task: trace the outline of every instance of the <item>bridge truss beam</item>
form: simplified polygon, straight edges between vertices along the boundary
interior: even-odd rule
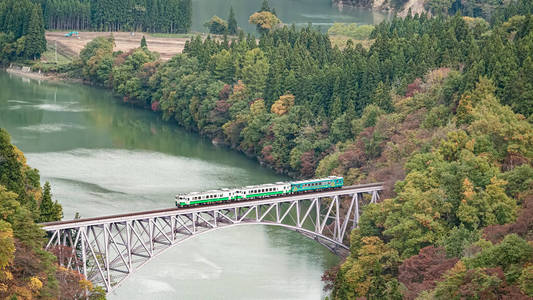
[[[116,288],[131,274],[140,268],[154,257],[192,237],[218,229],[235,226],[257,224],[281,226],[301,233],[316,240],[336,253],[348,252],[349,232],[359,224],[360,206],[378,201],[382,185],[373,185],[346,187],[342,189],[310,194],[304,194],[278,198],[268,198],[251,201],[178,209],[155,213],[150,212],[63,222],[44,226],[50,237],[45,249],[55,252],[63,266],[79,271],[95,284],[102,286],[109,292]]]

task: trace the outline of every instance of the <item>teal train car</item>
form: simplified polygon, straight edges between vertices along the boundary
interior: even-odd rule
[[[343,177],[331,176],[326,178],[306,180],[294,182],[291,182],[291,193],[304,192],[308,192],[317,190],[321,190],[335,188],[341,188],[344,184]]]

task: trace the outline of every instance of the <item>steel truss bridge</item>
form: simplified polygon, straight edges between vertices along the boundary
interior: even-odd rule
[[[126,278],[152,259],[166,250],[192,237],[222,228],[254,224],[272,225],[284,227],[298,232],[314,239],[338,254],[346,253],[348,249],[350,231],[358,225],[361,206],[376,202],[379,198],[379,192],[384,189],[381,183],[345,187],[341,189],[302,194],[187,208],[176,208],[75,220],[53,222],[42,224],[50,237],[45,248],[55,253],[64,267],[78,271],[95,284],[103,286],[108,293],[119,286]]]

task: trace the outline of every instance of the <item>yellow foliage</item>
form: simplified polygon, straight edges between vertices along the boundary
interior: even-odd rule
[[[272,105],[271,110],[271,112],[280,116],[286,114],[294,104],[295,99],[294,95],[291,94],[281,95],[280,98]]]
[[[257,12],[250,16],[249,21],[250,25],[251,24],[257,25],[263,29],[267,29],[268,30],[272,29],[276,26],[281,23],[280,19],[270,12],[266,11],[261,11],[263,12]]]
[[[80,290],[84,290],[86,289],[90,291],[93,289],[93,285],[92,284],[89,280],[83,279],[79,281],[79,284]]]
[[[465,147],[468,150],[472,152],[474,151],[475,141],[475,139],[471,139],[470,141],[466,142]]]
[[[0,220],[0,270],[2,270],[8,266],[13,261],[15,249],[13,236],[13,232],[10,224],[4,221]]]
[[[475,193],[473,185],[469,180],[468,178],[465,178],[463,182],[463,188],[464,192],[463,193],[465,201],[469,202],[468,201],[473,199],[476,193]]]
[[[8,270],[1,270],[0,273],[0,281],[9,281],[13,280],[13,276],[11,272]]]
[[[263,99],[258,99],[252,103],[250,107],[251,114],[255,116],[264,113],[266,110],[265,103]]]
[[[35,292],[39,291],[42,288],[43,284],[37,277],[33,276],[34,277],[31,277],[28,285],[31,290]]]
[[[7,292],[8,288],[8,286],[6,284],[2,283],[0,283],[0,293],[2,293]]]
[[[24,165],[26,165],[26,159],[22,151],[15,146],[13,144],[15,154],[17,159],[17,161],[21,162]]]
[[[32,291],[27,288],[28,287],[15,286],[13,289],[13,294],[17,295],[17,300],[20,300],[25,299],[29,300],[33,299]]]

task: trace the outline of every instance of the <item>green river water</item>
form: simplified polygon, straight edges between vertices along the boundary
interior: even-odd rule
[[[0,70],[0,126],[8,130],[14,142],[25,154],[30,165],[40,170],[42,182],[50,180],[54,197],[63,205],[65,219],[72,219],[76,211],[87,217],[171,207],[175,193],[271,182],[285,179],[238,153],[212,145],[210,141],[161,120],[159,115],[123,104],[108,91],[75,84],[40,82],[10,75]],[[338,262],[338,258],[321,245],[294,232],[280,228],[261,226],[243,226],[212,232],[189,240],[157,257],[128,279],[115,291],[109,295],[111,299],[322,299],[324,295],[320,278],[324,270]]]
[[[269,0],[270,6],[275,9],[277,15],[284,24],[294,24],[297,26],[307,26],[310,22],[324,31],[331,26],[334,22],[368,24],[378,24],[387,18],[386,14],[378,12],[374,12],[365,8],[359,8],[347,7],[339,8],[333,5],[331,0]],[[193,7],[192,24],[192,31],[204,32],[208,31],[204,25],[212,16],[216,15],[224,19],[228,18],[230,7],[233,7],[238,25],[247,32],[251,33],[255,32],[255,26],[248,23],[248,18],[261,7],[262,0],[192,0]]]

